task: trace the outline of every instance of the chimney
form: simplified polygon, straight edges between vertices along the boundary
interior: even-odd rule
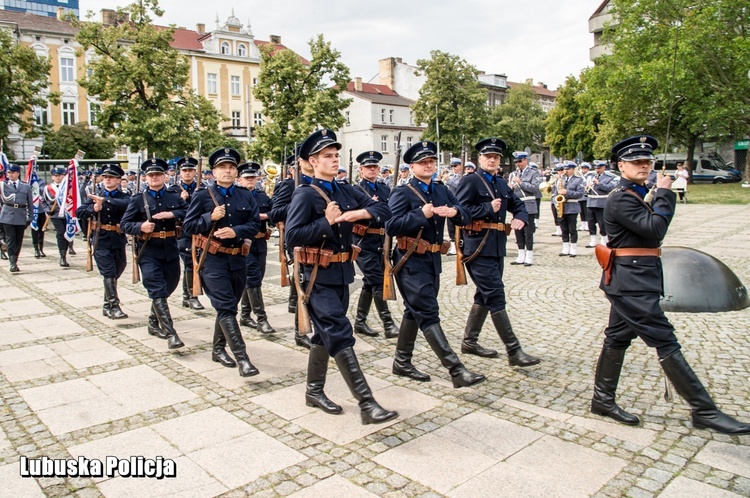
[[[281,44],[281,36],[277,35],[270,35],[270,37],[269,38],[271,43],[277,44]]]
[[[201,34],[205,33],[205,24],[203,23],[199,23],[197,24],[196,25],[196,31]]]
[[[547,85],[542,82],[538,82],[537,85],[539,87],[546,89],[548,88]]]
[[[101,9],[101,23],[105,26],[116,26],[116,15],[115,10],[109,9]]]
[[[379,84],[384,85],[388,87],[392,90],[395,90],[394,69],[396,61],[400,62],[400,58],[385,58],[379,60]]]
[[[64,16],[66,12],[66,9],[63,7],[58,7],[56,12],[56,16],[58,20],[62,21]]]
[[[356,77],[354,81],[354,90],[358,92],[362,92],[362,78],[360,77]]]
[[[533,78],[527,78],[525,81],[525,83],[531,86],[533,86]]]

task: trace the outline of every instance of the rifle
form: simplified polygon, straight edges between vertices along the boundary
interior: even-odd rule
[[[198,296],[203,294],[201,281],[199,272],[202,268],[209,249],[212,237],[219,220],[215,220],[212,224],[204,246],[200,249],[203,249],[196,265],[196,246],[199,235],[193,235],[191,248],[193,260],[193,287],[192,292],[193,296]],[[210,187],[206,187],[215,206],[218,206],[215,196]]]
[[[311,321],[307,307],[307,301],[310,297],[303,290],[300,275],[300,266],[298,249],[303,250],[302,248],[295,248],[294,255],[294,279],[298,294],[297,309],[298,331],[299,335],[308,335],[312,330]],[[308,285],[312,285],[311,281]]]
[[[87,243],[87,251],[85,271],[89,272],[93,271],[93,252],[91,243]],[[87,241],[90,241],[91,232],[92,228],[93,220],[89,220],[87,227],[86,233],[86,237]],[[98,229],[97,231],[97,238],[98,236]]]
[[[280,222],[276,225],[279,231],[279,257],[281,268],[280,283],[281,287],[285,287],[290,286],[290,283],[288,273],[288,265],[284,247],[285,243],[285,226],[284,222]]]
[[[384,250],[384,269],[383,292],[383,300],[396,300],[396,297],[394,283],[394,277],[392,273],[391,250],[392,238],[386,234],[385,238],[383,252]]]
[[[131,242],[132,272],[132,283],[134,284],[139,283],[141,279],[138,265],[137,263],[136,237],[131,235]],[[141,163],[139,155],[138,162],[138,169],[136,177],[135,188],[135,194],[133,195],[138,195],[140,193],[141,175],[140,165]]]
[[[147,233],[143,238],[143,244],[140,249],[136,254],[135,250],[133,251],[134,257],[133,263],[134,267],[134,279],[136,274],[136,270],[135,269],[139,260],[145,249],[151,237],[152,233]],[[141,194],[143,198],[144,206],[148,222],[152,221],[150,209],[150,206],[147,199],[147,192],[144,190]],[[137,283],[140,279],[140,275],[138,272],[138,280],[136,280],[132,283]],[[135,240],[134,245],[135,247]]]
[[[467,285],[467,281],[463,259],[463,251],[461,245],[460,231],[460,227],[456,225],[455,230],[456,260],[456,285]]]

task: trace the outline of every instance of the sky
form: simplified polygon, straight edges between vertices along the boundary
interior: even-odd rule
[[[341,59],[350,69],[350,76],[377,83],[378,60],[389,57],[399,57],[407,64],[416,65],[417,59],[429,59],[431,50],[440,50],[462,57],[482,71],[491,74],[505,74],[510,81],[522,82],[530,78],[553,89],[563,84],[567,76],[579,74],[582,69],[591,65],[587,54],[593,43],[593,35],[588,32],[588,20],[602,0],[381,0],[368,2],[353,0],[329,0],[324,2],[303,0],[160,0],[159,5],[166,13],[154,23],[194,29],[197,23],[203,23],[209,31],[214,29],[217,15],[222,26],[232,12],[245,25],[249,22],[256,40],[268,40],[271,34],[281,36],[283,45],[309,58],[309,40],[320,33],[341,53]],[[99,12],[103,8],[114,8],[129,4],[129,0],[79,0],[81,18],[89,11]]]

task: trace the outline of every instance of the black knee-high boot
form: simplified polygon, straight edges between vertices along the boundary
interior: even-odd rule
[[[485,376],[471,372],[462,364],[449,344],[439,322],[424,329],[423,333],[428,343],[440,360],[443,366],[449,370],[452,380],[453,386],[457,388],[472,386],[485,380]]]
[[[342,408],[327,397],[324,391],[326,376],[328,368],[329,355],[324,346],[320,345],[312,345],[310,352],[308,361],[307,382],[305,398],[307,406],[318,407],[327,413],[338,414],[342,412]]]
[[[418,326],[416,320],[402,319],[398,337],[396,353],[394,359],[392,370],[395,375],[407,377],[418,381],[425,382],[430,380],[430,376],[416,369],[412,363],[412,359],[414,346],[418,332]]]
[[[627,425],[635,426],[640,423],[640,418],[621,409],[615,402],[616,392],[626,351],[625,349],[618,349],[602,348],[597,364],[594,383],[594,395],[591,404],[591,412],[603,416],[607,416]]]
[[[375,400],[358,362],[356,355],[352,347],[348,347],[335,355],[335,361],[352,394],[359,403],[363,425],[386,422],[398,416],[398,412],[386,410],[379,405]]]
[[[482,357],[493,358],[498,357],[498,351],[491,349],[487,349],[478,344],[478,338],[488,314],[488,309],[482,305],[474,304],[471,309],[467,321],[461,348],[461,353],[471,354]]]

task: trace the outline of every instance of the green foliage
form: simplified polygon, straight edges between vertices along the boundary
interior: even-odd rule
[[[73,157],[78,150],[85,151],[87,159],[108,159],[113,157],[115,152],[114,140],[100,137],[96,131],[88,126],[87,122],[80,122],[73,125],[63,125],[58,130],[45,133],[42,153],[54,159],[68,159]]]
[[[555,107],[548,114],[545,122],[546,134],[546,142],[554,155],[560,157],[573,158],[577,156],[578,152],[582,152],[586,161],[609,156],[604,150],[596,149],[595,144],[602,118],[596,102],[592,98],[592,93],[587,91],[588,71],[584,71],[579,79],[569,75],[565,83],[558,91]]]
[[[57,104],[59,94],[45,91],[49,85],[49,72],[51,66],[49,60],[39,57],[33,49],[17,44],[9,30],[0,29],[0,107],[0,139],[6,139],[10,131],[10,125],[17,125],[21,133],[38,132],[34,121],[33,110],[35,106],[47,107],[49,101]]]
[[[422,59],[417,61],[418,68],[427,78],[419,93],[419,97],[413,107],[415,122],[427,124],[427,128],[423,134],[422,138],[433,141],[437,141],[436,114],[439,122],[439,137],[442,150],[457,154],[461,153],[462,136],[465,135],[467,143],[473,143],[486,136],[489,120],[489,113],[486,105],[487,94],[478,80],[478,70],[460,57],[437,50],[432,50],[430,60]]]
[[[492,112],[490,134],[502,138],[507,144],[510,151],[523,150],[528,146],[534,152],[540,152],[544,139],[545,132],[544,125],[545,114],[538,101],[537,96],[530,84],[522,84],[511,87],[508,92],[508,98],[504,104],[496,107]]]
[[[295,142],[300,142],[316,128],[324,127],[336,130],[344,126],[345,118],[342,112],[348,105],[349,99],[340,98],[341,89],[345,89],[349,81],[349,70],[340,60],[340,52],[332,48],[321,34],[309,41],[311,57],[310,65],[305,65],[292,50],[276,51],[273,44],[261,45],[261,68],[257,85],[254,90],[256,98],[263,103],[263,111],[266,122],[256,130],[256,141],[250,145],[249,155],[257,160],[269,159],[275,161],[283,160],[284,150],[289,154]]]
[[[158,0],[142,0],[117,11],[118,19],[129,13],[131,22],[123,22],[115,26],[105,26],[96,22],[74,22],[80,30],[76,38],[86,51],[92,50],[95,56],[88,64],[89,75],[78,81],[86,90],[104,104],[95,124],[106,134],[113,134],[120,144],[128,145],[132,150],[143,150],[161,157],[171,157],[197,151],[201,142],[218,142],[222,137],[218,125],[225,119],[208,100],[184,88],[188,81],[189,64],[187,59],[170,46],[174,30],[158,28],[153,25],[149,13],[160,16],[164,13],[158,6]]]

